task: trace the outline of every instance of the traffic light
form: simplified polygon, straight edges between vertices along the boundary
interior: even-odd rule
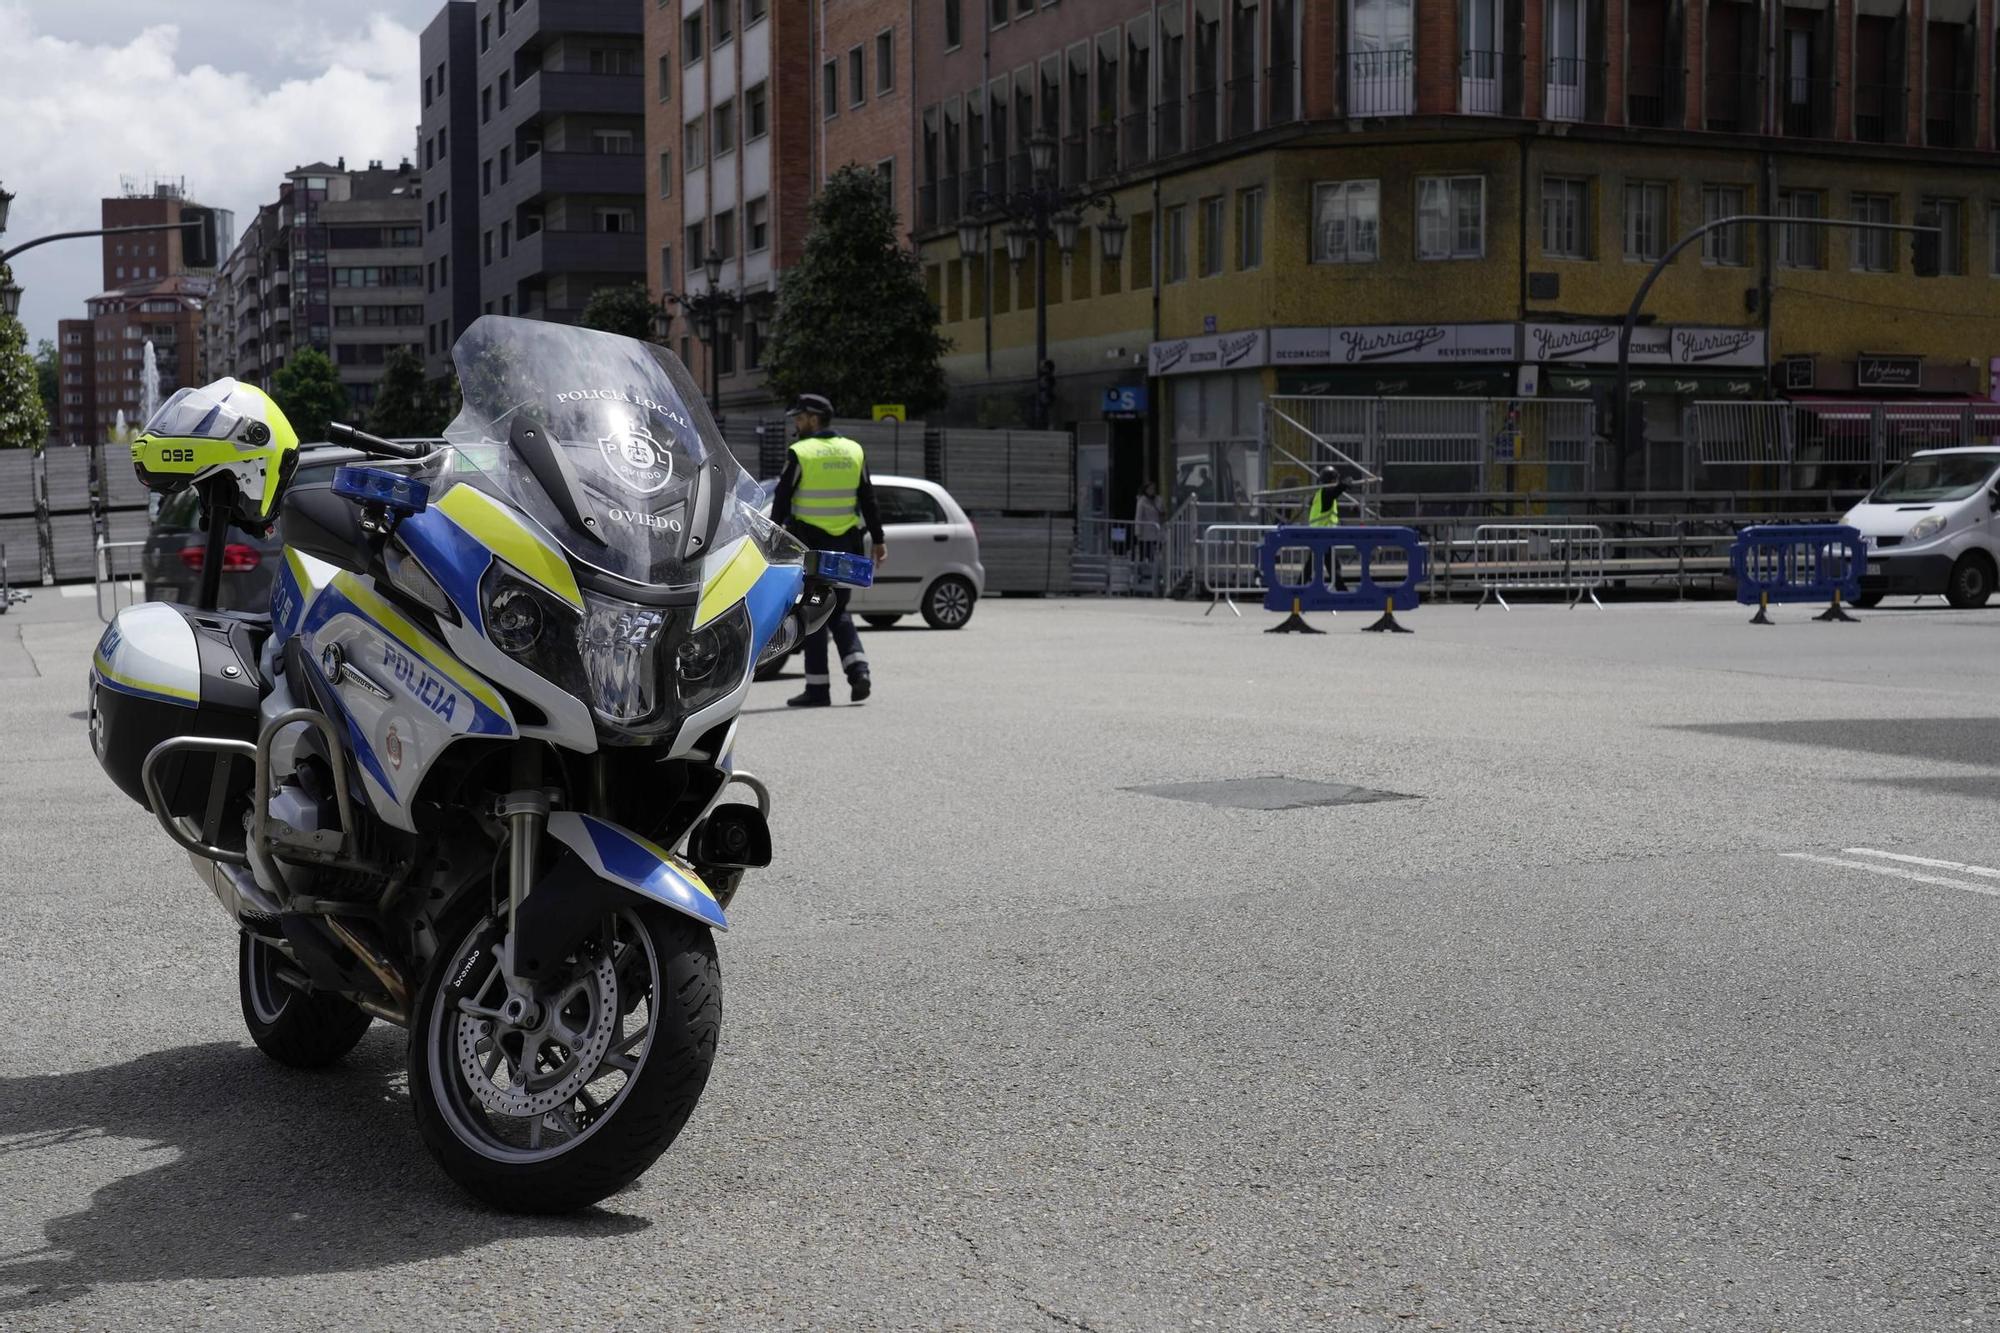
[[[1939,216],[1933,209],[1917,212],[1914,221],[1919,230],[1912,234],[1912,263],[1915,276],[1928,278],[1940,276],[1941,234],[1939,230]]]
[[[1054,404],[1056,391],[1056,380],[1055,367],[1052,360],[1044,360],[1040,365],[1037,374],[1037,398],[1045,409]]]
[[[198,270],[216,269],[227,256],[222,251],[223,238],[220,234],[220,219],[214,209],[184,204],[182,209],[183,263],[186,268]]]

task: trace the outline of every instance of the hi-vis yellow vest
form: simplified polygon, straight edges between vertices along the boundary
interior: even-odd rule
[[[792,512],[798,519],[837,537],[859,526],[858,491],[864,464],[864,450],[857,442],[841,437],[801,439],[790,446],[800,465],[800,476],[792,501]]]
[[[1329,506],[1323,506],[1323,489],[1315,489],[1312,494],[1307,526],[1339,526],[1339,509],[1337,500]]]

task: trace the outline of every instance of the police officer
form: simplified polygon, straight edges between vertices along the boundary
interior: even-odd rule
[[[1330,465],[1321,468],[1318,479],[1320,484],[1311,494],[1305,517],[1305,524],[1310,527],[1339,527],[1339,499],[1346,494],[1347,488],[1336,467]],[[1325,576],[1338,591],[1346,589],[1338,561],[1330,548],[1325,557]]]
[[[884,532],[861,444],[833,433],[830,427],[834,413],[829,399],[817,394],[802,394],[789,409],[796,438],[773,497],[772,518],[813,549],[864,554],[862,530],[872,537],[872,556],[879,567],[887,555]],[[849,593],[845,586],[836,592],[836,608],[828,623],[808,637],[804,646],[805,692],[786,701],[790,707],[814,707],[831,705],[827,641],[829,631],[838,649],[853,703],[868,699],[872,687],[868,662],[848,609]]]

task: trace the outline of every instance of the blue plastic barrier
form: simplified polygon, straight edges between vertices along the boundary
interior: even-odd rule
[[[1411,609],[1420,604],[1418,589],[1427,577],[1427,553],[1415,529],[1389,526],[1292,527],[1279,527],[1266,537],[1258,558],[1266,589],[1265,610],[1290,613],[1287,620],[1270,632],[1319,632],[1306,625],[1300,614],[1306,611],[1372,610],[1384,612],[1380,620],[1366,628],[1379,632],[1410,632],[1394,621],[1395,608]],[[1309,551],[1305,583],[1289,583],[1281,579],[1277,560],[1281,551]],[[1404,578],[1393,584],[1378,583],[1373,574],[1378,553],[1386,550],[1396,552],[1405,568]],[[1353,569],[1344,559],[1341,571],[1345,591],[1328,587],[1325,578],[1326,553],[1338,549],[1352,552]]]
[[[1842,597],[1851,602],[1860,596],[1860,580],[1868,558],[1860,533],[1853,527],[1830,524],[1758,525],[1740,530],[1730,550],[1731,571],[1737,581],[1737,602],[1760,608],[1751,623],[1770,624],[1765,608],[1774,603],[1826,602],[1829,609],[1815,619],[1846,621],[1854,619],[1841,609]]]

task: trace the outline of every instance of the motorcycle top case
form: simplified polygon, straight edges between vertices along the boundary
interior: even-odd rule
[[[142,805],[149,805],[142,779],[144,760],[161,741],[180,735],[256,741],[260,690],[257,661],[269,627],[268,618],[223,612],[206,612],[168,603],[144,603],[122,610],[98,642],[90,674],[88,717],[93,748],[103,768],[123,792]],[[186,752],[168,757],[161,766],[161,791],[172,815],[200,816],[207,810],[215,755]],[[246,787],[251,774],[246,760],[232,777]]]

